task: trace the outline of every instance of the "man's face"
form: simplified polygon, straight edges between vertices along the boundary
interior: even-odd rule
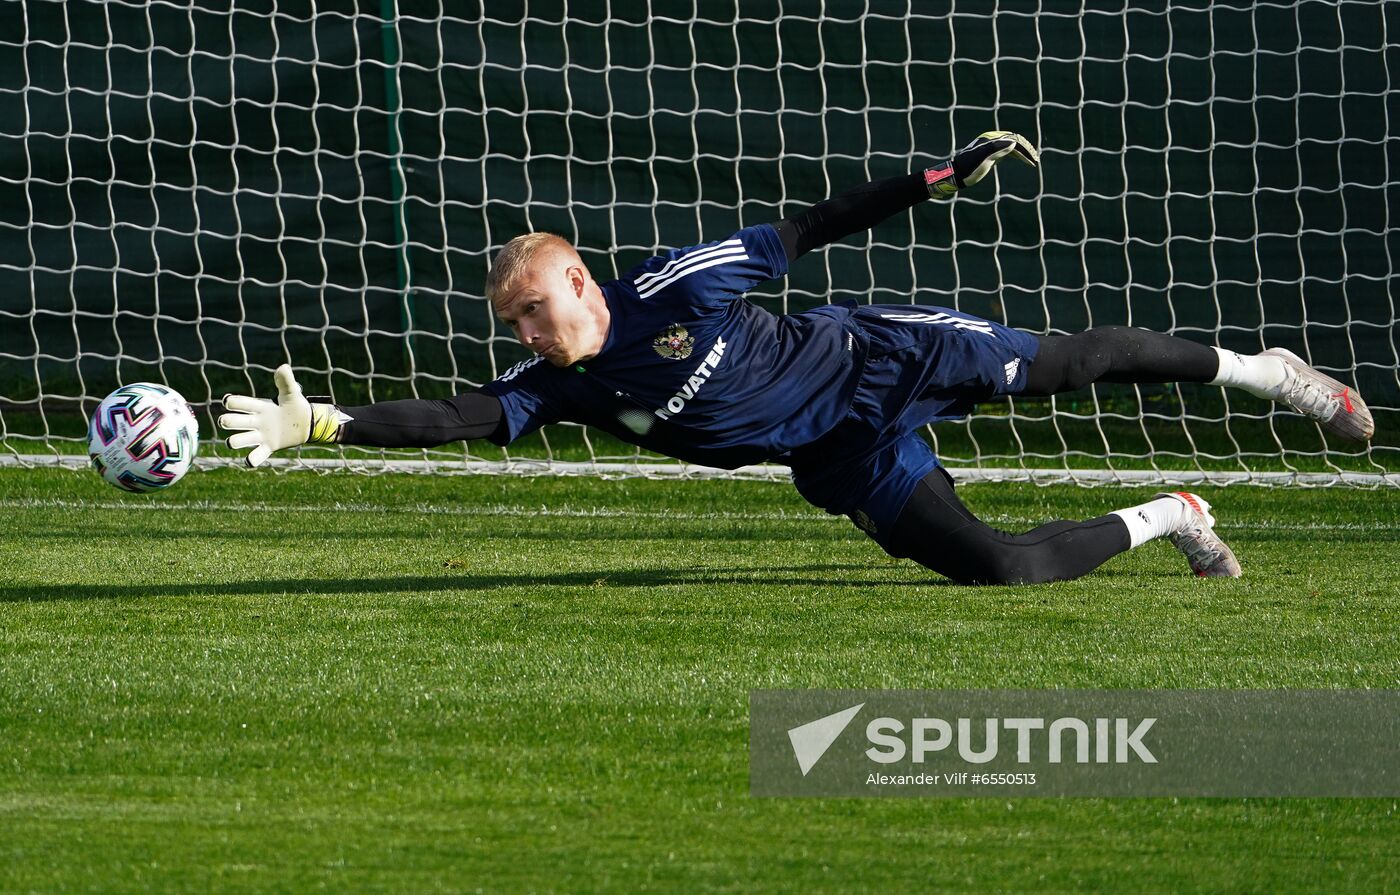
[[[520,279],[495,302],[497,316],[513,329],[519,341],[531,351],[543,356],[556,367],[565,367],[592,356],[602,344],[597,331],[597,318],[589,310],[586,287],[591,282],[587,270],[576,257],[570,258],[562,253],[549,253],[538,259]]]

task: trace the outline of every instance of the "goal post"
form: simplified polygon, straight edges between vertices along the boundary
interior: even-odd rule
[[[0,440],[7,463],[82,463],[86,414],[117,384],[145,380],[169,383],[196,405],[211,456],[217,400],[228,391],[271,394],[271,370],[288,361],[307,389],[344,403],[449,395],[484,383],[526,355],[491,315],[482,287],[491,256],[513,235],[535,228],[571,238],[600,280],[618,274],[658,250],[722,237],[869,179],[914,170],[988,128],[1016,129],[1041,145],[1040,175],[1014,167],[950,202],[928,204],[805,259],[751,299],[778,313],[839,301],[941,304],[1044,334],[1112,323],[1142,326],[1245,352],[1286,346],[1362,390],[1376,415],[1377,437],[1369,449],[1325,442],[1315,426],[1257,399],[1204,386],[1098,386],[1075,395],[987,404],[966,422],[938,424],[929,433],[942,460],[962,477],[1092,481],[1400,482],[1400,316],[1392,290],[1400,248],[1392,210],[1400,207],[1400,133],[1393,132],[1400,62],[1400,6],[1355,0],[1060,4],[1009,2],[495,2],[456,3],[154,2],[7,4],[0,19]],[[560,424],[502,450],[477,442],[427,451],[302,449],[286,465],[491,472],[704,474],[576,426]]]

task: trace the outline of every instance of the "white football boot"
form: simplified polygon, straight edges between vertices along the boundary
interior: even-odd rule
[[[1193,572],[1199,577],[1227,577],[1236,578],[1242,575],[1241,566],[1232,551],[1213,530],[1215,519],[1210,513],[1210,503],[1190,492],[1160,492],[1155,497],[1170,497],[1181,501],[1189,512],[1186,522],[1175,532],[1168,537],[1171,543],[1186,556]]]
[[[1263,351],[1260,356],[1273,356],[1282,359],[1288,375],[1275,400],[1318,422],[1325,430],[1354,441],[1365,441],[1371,438],[1375,430],[1373,417],[1368,407],[1355,390],[1339,381],[1323,374],[1286,349],[1276,348]]]

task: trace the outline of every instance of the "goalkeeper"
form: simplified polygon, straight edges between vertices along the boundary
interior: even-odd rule
[[[928,423],[965,417],[979,402],[1006,396],[1047,396],[1101,383],[1199,382],[1234,387],[1283,403],[1341,436],[1365,441],[1375,428],[1360,396],[1279,348],[1248,356],[1141,329],[1109,325],[1066,336],[1037,336],[940,306],[835,304],[794,315],[774,316],[742,297],[758,283],[785,275],[791,261],[929,199],[951,195],[983,179],[997,161],[1010,157],[1035,168],[1039,154],[1023,136],[998,130],[983,134],[952,157],[920,172],[868,183],[776,223],[747,227],[725,239],[654,256],[615,281],[597,283],[570,242],[549,233],[529,233],[510,240],[493,261],[485,289],[496,313],[534,355],[480,389],[443,400],[399,400],[354,407],[307,401],[286,365],[276,370],[277,402],[229,395],[219,425],[234,432],[227,441],[257,467],[274,451],[309,443],[421,448],[481,437],[501,446],[561,419],[594,426],[638,446],[696,464],[726,468],[773,460],[788,464],[801,496],[830,513],[847,515],[893,556],[909,558],[962,584],[1033,583],[1076,578],[1117,554],[1156,538],[1170,538],[1199,576],[1239,576],[1240,564],[1216,534],[1207,502],[1190,493],[1170,494],[1088,521],[1054,521],[1019,535],[995,530],[967,510],[919,430]]]

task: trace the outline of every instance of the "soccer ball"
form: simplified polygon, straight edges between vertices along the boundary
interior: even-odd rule
[[[178,481],[192,465],[198,447],[198,423],[191,408],[180,394],[167,386],[151,383],[135,383],[118,388],[102,400],[89,423],[89,454],[93,465],[106,481],[127,491],[144,492],[166,488]]]

